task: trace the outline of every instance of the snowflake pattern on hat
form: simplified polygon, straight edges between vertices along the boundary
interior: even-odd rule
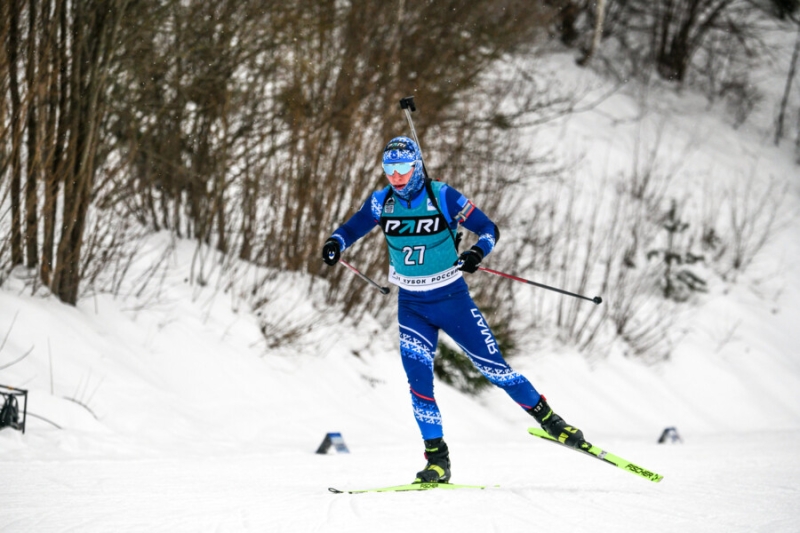
[[[421,152],[415,142],[409,137],[396,137],[389,141],[384,149],[383,158],[383,163],[393,163],[414,162],[421,159]]]

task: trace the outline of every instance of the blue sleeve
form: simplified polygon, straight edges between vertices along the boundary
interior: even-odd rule
[[[386,190],[382,190],[374,193],[368,198],[357,212],[346,222],[334,231],[331,237],[339,241],[342,251],[349,247],[379,224],[380,215],[383,205],[383,200],[386,194]]]
[[[480,237],[475,244],[484,252],[484,256],[488,255],[494,248],[499,233],[493,221],[462,194],[449,186],[443,186],[440,192],[440,197],[443,213],[447,219],[463,226]]]

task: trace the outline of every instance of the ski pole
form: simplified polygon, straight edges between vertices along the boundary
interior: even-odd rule
[[[483,271],[503,277],[535,286],[557,292],[563,294],[590,301],[598,305],[602,302],[602,298],[598,296],[592,298],[563,290],[512,275],[487,268],[478,266],[478,269]]]
[[[598,296],[591,298],[528,280],[508,274],[483,267],[478,267],[479,269],[499,276],[504,277],[536,286],[578,298],[588,300],[598,305],[602,302],[602,298]],[[422,150],[416,132],[411,114],[416,110],[413,96],[405,97],[400,100],[400,107],[404,112],[414,140],[419,148],[422,161],[423,170],[425,177],[429,176],[425,167],[424,158],[422,158]],[[458,245],[454,241],[457,250]]]
[[[389,294],[390,291],[388,287],[383,287],[381,286],[354,267],[345,261],[341,259],[338,262],[342,264],[353,272],[364,281],[378,289],[383,295]]]

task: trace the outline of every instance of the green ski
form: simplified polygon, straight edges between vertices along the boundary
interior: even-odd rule
[[[624,470],[628,471],[653,482],[660,482],[663,478],[663,476],[634,464],[628,461],[601,449],[593,445],[587,450],[569,447],[565,445],[552,437],[540,428],[531,427],[527,429],[530,434],[536,436],[572,450],[578,451]]]
[[[481,485],[469,485],[446,483],[417,483],[413,484],[409,484],[370,489],[352,490],[341,490],[334,488],[327,489],[333,493],[340,494],[345,493],[352,494],[372,492],[392,492],[415,491],[423,491],[437,489],[455,490],[456,489],[485,489],[488,487]]]

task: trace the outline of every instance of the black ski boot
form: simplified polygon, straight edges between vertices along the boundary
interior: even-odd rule
[[[568,425],[558,414],[554,413],[547,403],[545,397],[541,395],[541,398],[537,405],[526,411],[532,415],[547,433],[555,439],[568,446],[580,449],[587,449],[591,447],[591,444],[585,441],[581,430],[575,427]]]
[[[427,460],[427,464],[424,469],[416,474],[416,478],[413,483],[448,483],[451,476],[449,455],[449,451],[447,445],[441,437],[436,439],[425,440],[425,457]]]

